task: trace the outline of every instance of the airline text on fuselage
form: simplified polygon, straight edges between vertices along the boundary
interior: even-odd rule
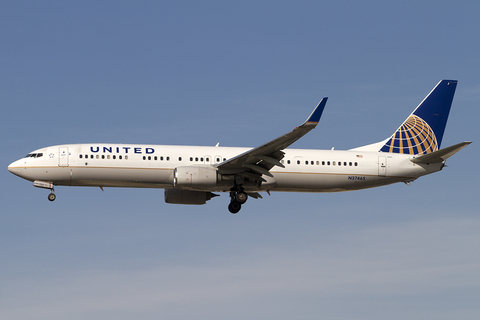
[[[154,149],[149,147],[145,148],[139,147],[106,147],[100,148],[99,146],[95,147],[91,146],[90,149],[91,152],[96,153],[100,152],[107,153],[123,153],[127,154],[130,152],[136,154],[152,154],[156,151]]]

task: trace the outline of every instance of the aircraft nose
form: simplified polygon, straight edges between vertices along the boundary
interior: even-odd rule
[[[12,173],[12,174],[19,175],[20,175],[21,168],[18,167],[18,160],[16,161],[11,163],[8,167],[8,171]]]

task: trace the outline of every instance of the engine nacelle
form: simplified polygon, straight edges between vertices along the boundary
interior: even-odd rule
[[[165,203],[175,204],[198,205],[204,204],[214,196],[217,196],[211,192],[195,191],[175,189],[165,189]]]
[[[174,186],[178,188],[187,189],[201,189],[205,187],[215,187],[217,183],[218,179],[218,173],[216,169],[212,167],[190,166],[186,166],[184,167],[177,167],[174,172]]]

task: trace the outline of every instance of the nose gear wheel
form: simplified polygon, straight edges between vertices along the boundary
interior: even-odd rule
[[[54,189],[51,189],[51,191],[49,195],[48,196],[48,200],[52,202],[56,199],[56,196],[54,192]]]

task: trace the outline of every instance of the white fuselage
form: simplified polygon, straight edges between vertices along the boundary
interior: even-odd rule
[[[48,182],[54,185],[73,186],[125,187],[154,188],[174,188],[173,177],[175,168],[185,166],[213,166],[251,149],[249,148],[152,145],[99,144],[75,144],[46,147],[32,152],[33,156],[23,158],[12,163],[9,167],[9,171],[27,180]],[[263,176],[266,181],[260,187],[245,185],[246,191],[333,192],[363,189],[399,182],[410,182],[423,175],[442,170],[443,162],[427,165],[413,163],[411,155],[354,150],[346,151],[326,150],[292,149],[287,148],[282,163],[285,167],[274,166],[270,171],[273,177]],[[219,181],[216,186],[203,191],[229,192],[232,185],[232,181]]]

